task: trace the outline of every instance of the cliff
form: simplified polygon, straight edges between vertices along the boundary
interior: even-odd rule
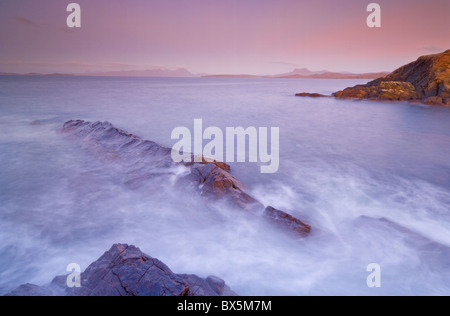
[[[398,69],[386,76],[372,81],[365,85],[360,85],[337,92],[333,95],[338,98],[368,99],[372,100],[411,101],[421,102],[431,105],[450,105],[450,49],[439,54],[423,56],[417,59],[417,60]]]

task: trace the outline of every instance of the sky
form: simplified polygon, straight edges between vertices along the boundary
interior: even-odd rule
[[[365,9],[373,0],[130,0],[0,0],[0,72],[80,73],[106,71],[186,68],[193,73],[224,74],[247,74],[268,75],[288,72],[296,68],[363,73],[368,72],[391,71],[426,54],[436,53],[450,49],[450,0],[375,0],[381,7],[382,28],[369,28],[365,22],[369,14]],[[65,22],[69,14],[66,9],[70,2],[77,2],[81,7],[81,28],[69,28]]]

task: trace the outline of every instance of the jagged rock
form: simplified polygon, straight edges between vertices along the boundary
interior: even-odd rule
[[[102,159],[118,161],[132,178],[126,182],[138,184],[153,177],[175,176],[176,166],[183,166],[187,171],[185,175],[179,177],[178,181],[180,184],[193,183],[203,197],[210,199],[226,199],[239,208],[255,215],[260,215],[264,210],[264,205],[245,192],[244,185],[231,175],[231,169],[228,164],[204,157],[198,162],[182,163],[178,164],[174,163],[171,157],[172,150],[150,141],[144,140],[134,135],[114,127],[110,122],[98,122],[94,123],[77,120],[66,122],[61,131],[79,142],[87,149],[100,155]]]
[[[197,165],[192,167],[189,179],[192,179],[194,182],[199,184],[199,189],[202,195],[207,196],[226,198],[233,204],[244,210],[253,212],[253,213],[257,214],[259,209],[260,210],[264,208],[262,204],[245,192],[243,184],[236,179],[229,173],[213,164],[208,164],[204,165]]]
[[[286,229],[287,231],[294,232],[297,234],[307,236],[311,230],[311,226],[306,224],[294,217],[284,212],[269,206],[266,209],[263,216],[271,222],[277,224],[278,227]]]
[[[430,105],[450,105],[450,49],[440,54],[422,56],[416,61],[402,67],[388,75],[370,82],[366,85],[360,85],[337,92],[333,95],[338,98],[368,99],[375,100],[420,101]]]
[[[229,286],[226,285],[225,281],[217,277],[210,276],[205,279],[203,279],[195,275],[181,274],[180,277],[184,280],[190,285],[189,296],[237,296],[237,294],[231,290]]]
[[[6,296],[49,296],[53,295],[68,296],[238,296],[225,283],[222,279],[213,276],[203,279],[195,275],[181,275],[175,274],[162,262],[143,253],[137,247],[120,244],[116,244],[100,258],[89,266],[81,276],[81,288],[67,288],[66,283],[66,276],[56,277],[49,286],[23,285]]]
[[[433,97],[429,97],[424,100],[424,103],[428,105],[435,105],[446,106],[450,106],[450,98],[444,98],[436,96],[431,96]]]
[[[394,81],[384,81],[380,82],[379,86],[369,86],[359,85],[355,87],[346,89],[338,92],[334,95],[338,98],[352,98],[361,99],[384,100],[389,100],[404,101],[415,100],[419,98],[419,95],[412,84],[408,82]]]

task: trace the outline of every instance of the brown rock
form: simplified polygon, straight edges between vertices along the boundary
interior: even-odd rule
[[[265,218],[278,227],[289,232],[294,233],[299,236],[307,236],[311,231],[311,226],[306,224],[292,216],[284,212],[269,206],[266,209],[264,213],[264,218]]]
[[[259,210],[261,210],[265,207],[259,202],[245,192],[244,185],[235,178],[228,172],[214,164],[199,164],[193,165],[191,175],[188,177],[198,184],[201,195],[210,198],[215,198],[219,197],[228,199],[233,204],[244,210],[257,214]]]
[[[337,92],[333,95],[337,98],[349,98],[360,99],[383,100],[408,101],[421,101],[428,104],[439,105],[447,105],[450,97],[450,49],[445,52],[440,54],[422,56],[416,61],[402,67],[388,75],[370,82],[366,85],[360,85]]]
[[[309,97],[314,98],[329,97],[329,96],[324,95],[316,93],[300,93],[296,94],[296,96],[301,97]]]
[[[411,83],[419,94],[419,99],[435,96],[446,97],[450,91],[450,50],[445,51],[447,52],[433,55],[422,56],[416,61],[402,67],[396,70],[387,76],[376,80],[368,84],[370,85],[378,85],[384,81],[401,81]]]
[[[368,88],[367,87],[362,85],[359,85],[352,88],[348,88],[342,91],[339,91],[334,94],[335,97],[340,98],[346,98],[344,99],[350,98],[361,99],[366,98],[370,96],[370,92]]]
[[[429,97],[424,100],[424,103],[428,105],[449,106],[450,106],[450,98],[446,99],[441,97],[435,96],[432,97]]]

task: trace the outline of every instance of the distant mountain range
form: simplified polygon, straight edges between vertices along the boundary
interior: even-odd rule
[[[296,69],[292,72],[275,75],[258,76],[252,75],[241,74],[237,75],[207,75],[202,77],[234,78],[273,78],[296,79],[376,79],[387,75],[389,72],[367,73],[358,74],[352,73],[348,73],[344,72],[342,73],[326,71],[327,70],[319,71],[312,71],[306,68],[302,68],[300,69]]]
[[[354,73],[342,73],[326,71],[312,71],[306,68],[296,69],[292,72],[275,75],[261,75],[239,74],[217,74],[213,75],[207,74],[194,74],[183,68],[179,68],[174,70],[164,69],[140,70],[117,71],[74,74],[61,74],[57,73],[51,74],[46,74],[32,73],[24,74],[6,73],[0,72],[0,76],[13,75],[40,76],[94,76],[117,77],[181,77],[185,78],[194,77],[219,78],[273,78],[296,79],[375,79],[386,76],[389,72],[369,73],[356,74]]]
[[[89,76],[97,76],[120,77],[199,77],[196,75],[183,68],[180,68],[175,70],[163,69],[141,70],[119,71],[104,72],[94,73],[87,73],[82,75]]]

